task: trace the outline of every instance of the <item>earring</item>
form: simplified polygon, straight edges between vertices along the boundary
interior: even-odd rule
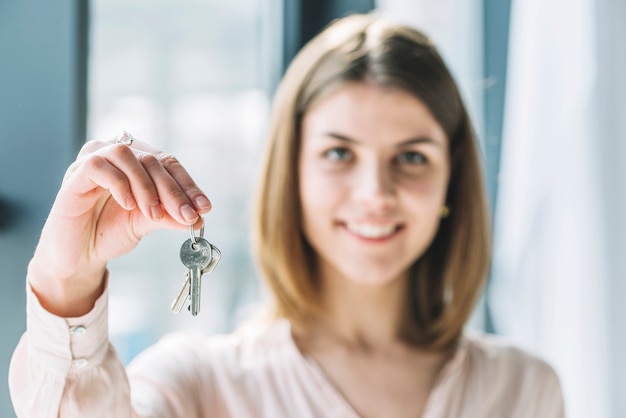
[[[441,210],[440,212],[440,216],[442,219],[448,217],[450,213],[450,208],[446,205],[444,205]]]

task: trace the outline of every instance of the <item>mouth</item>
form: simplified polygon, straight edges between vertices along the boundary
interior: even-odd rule
[[[402,227],[401,225],[393,223],[394,224],[386,223],[386,224],[367,222],[346,222],[344,225],[347,230],[354,235],[358,236],[358,237],[370,240],[382,240],[390,237],[399,231]]]

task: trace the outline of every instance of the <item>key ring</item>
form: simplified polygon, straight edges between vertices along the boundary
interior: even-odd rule
[[[192,243],[194,246],[197,242],[197,238],[203,238],[205,226],[203,217],[201,217],[202,223],[200,230],[200,232],[198,236],[195,235],[195,233],[194,224],[190,225],[190,234]]]

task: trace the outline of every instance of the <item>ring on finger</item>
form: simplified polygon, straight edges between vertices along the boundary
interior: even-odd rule
[[[134,138],[131,134],[126,131],[124,131],[119,135],[118,135],[115,141],[116,144],[124,144],[130,147],[133,143],[135,139]]]

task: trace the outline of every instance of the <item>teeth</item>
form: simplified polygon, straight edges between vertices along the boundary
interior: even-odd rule
[[[362,236],[366,238],[383,238],[388,236],[392,234],[396,229],[395,225],[385,225],[387,226],[373,224],[369,223],[348,223],[347,226],[348,230],[358,235]]]

